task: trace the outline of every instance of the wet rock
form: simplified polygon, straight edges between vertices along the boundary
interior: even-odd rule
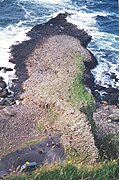
[[[104,87],[97,84],[94,86],[94,90],[93,94],[97,100],[103,102],[101,101],[106,101],[110,104],[116,104],[117,106],[118,102],[119,90],[115,88],[113,88],[110,84],[108,87]],[[103,91],[103,96],[102,94]]]
[[[118,104],[118,98],[119,94],[117,93],[113,93],[109,95],[109,103],[112,104]]]
[[[1,99],[3,100],[0,100],[0,106],[4,106],[5,104],[5,99]]]
[[[0,97],[5,98],[6,98],[8,94],[9,94],[7,89],[3,89],[0,93]]]
[[[4,67],[0,67],[0,71],[3,71],[1,72],[6,73],[8,71],[13,71],[13,69]]]
[[[116,74],[115,73],[111,73],[111,74],[110,78],[115,80],[117,83],[119,79],[118,79]]]
[[[83,76],[83,81],[86,86],[87,86],[92,90],[93,90],[94,84],[94,78],[92,74],[91,74],[89,70],[85,70]]]
[[[5,97],[5,101],[4,105],[12,105],[16,103],[14,97],[7,97],[6,99]]]
[[[3,77],[0,76],[0,82],[3,81]]]
[[[108,93],[118,93],[119,92],[118,89],[114,88],[111,86],[107,87],[109,88],[105,88],[105,91]]]
[[[0,84],[0,88],[4,89],[5,88],[7,87],[6,83],[3,81],[1,81]]]
[[[98,84],[96,84],[95,87],[95,89],[100,91],[105,90],[105,87],[101,86]]]

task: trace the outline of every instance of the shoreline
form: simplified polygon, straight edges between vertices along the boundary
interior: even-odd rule
[[[77,54],[83,69],[83,82],[90,87],[93,87],[94,81],[89,69],[93,69],[97,62],[93,55],[85,48],[91,37],[86,34],[83,30],[79,30],[73,25],[65,21],[66,14],[59,14],[56,18],[52,19],[48,23],[36,26],[28,33],[32,39],[19,45],[13,46],[12,54],[15,58],[10,61],[16,63],[17,72],[18,77],[16,89],[16,96],[19,100],[19,105],[13,105],[1,110],[2,116],[0,117],[1,125],[1,139],[2,145],[1,154],[8,153],[23,146],[24,143],[35,138],[41,138],[50,134],[54,134],[58,133],[62,134],[60,141],[62,142],[64,149],[72,147],[82,153],[82,158],[85,153],[88,154],[88,163],[95,163],[98,157],[98,151],[95,145],[94,135],[91,130],[91,127],[85,114],[78,109],[77,106],[72,106],[68,96],[70,84],[74,79],[72,79],[74,74],[79,72],[76,65]],[[83,56],[83,64],[81,60]],[[104,131],[105,129],[105,123],[104,125]],[[85,152],[81,152],[82,149]],[[100,114],[98,118],[100,119]]]
[[[12,81],[16,84],[16,88],[12,88],[15,93],[15,96],[19,96],[18,93],[17,89],[19,89],[19,91],[21,94],[23,90],[21,86],[22,82],[23,82],[28,79],[28,76],[27,71],[25,67],[25,60],[30,54],[37,46],[40,42],[42,44],[43,41],[49,37],[56,35],[62,35],[60,34],[67,35],[68,35],[76,38],[80,40],[81,44],[85,49],[91,40],[91,36],[90,36],[83,30],[77,29],[77,26],[67,22],[65,18],[67,17],[67,13],[63,14],[60,14],[54,18],[53,18],[46,23],[38,25],[37,25],[30,30],[27,34],[31,39],[27,41],[22,42],[22,43],[17,45],[13,45],[11,49],[11,53],[13,57],[10,61],[11,62],[15,64],[16,64],[16,69],[18,80],[16,80]],[[91,56],[90,61],[86,59],[85,59],[84,63],[85,67],[84,74],[84,78],[83,78],[85,85],[94,91],[94,80],[93,76],[90,71],[92,69],[97,65],[97,61],[93,54],[88,50],[87,50]],[[22,58],[22,62],[21,60]]]
[[[17,82],[16,89],[17,91],[16,96],[20,98],[19,101],[19,105],[14,105],[6,107],[5,113],[3,108],[2,113],[4,116],[0,117],[2,122],[1,127],[2,134],[1,136],[2,138],[1,142],[4,142],[2,146],[2,153],[5,153],[17,148],[21,144],[28,139],[37,136],[42,136],[35,128],[36,124],[38,120],[38,116],[40,117],[44,116],[45,111],[43,110],[40,113],[39,108],[43,108],[39,106],[40,102],[44,104],[45,100],[41,98],[38,103],[37,98],[37,91],[35,97],[31,93],[30,99],[26,97],[29,93],[34,91],[34,89],[32,90],[30,86],[37,86],[39,85],[34,83],[38,76],[42,77],[42,75],[37,75],[37,73],[49,73],[50,77],[52,73],[53,73],[51,69],[47,68],[39,71],[36,66],[37,62],[32,59],[30,63],[26,64],[26,60],[30,58],[36,49],[40,46],[42,55],[42,46],[47,45],[47,40],[56,36],[61,44],[60,39],[63,35],[70,47],[68,51],[67,57],[72,58],[71,51],[75,54],[76,52],[81,50],[82,54],[80,55],[85,56],[84,64],[91,67],[91,68],[95,66],[96,62],[92,60],[92,54],[87,50],[80,45],[80,37],[86,46],[90,39],[90,35],[89,37],[83,30],[78,30],[75,26],[65,21],[66,14],[60,14],[55,18],[51,20],[46,25],[39,25],[34,28],[28,35],[32,34],[31,37],[32,37],[30,41],[24,42],[22,44],[13,46],[12,56],[15,58],[10,61],[16,63],[18,80]],[[31,78],[34,79],[30,82],[29,87],[25,85],[30,79],[30,71],[32,71],[32,68],[36,68],[36,76]],[[88,77],[86,75],[86,79],[88,78],[88,82],[93,79],[88,70]],[[41,37],[41,32],[39,32],[42,28],[42,42],[39,36]],[[53,50],[58,51],[54,44]],[[76,45],[69,44],[75,42],[76,40]],[[54,51],[53,53],[55,58],[57,57]],[[63,51],[63,47],[65,47],[64,43],[61,48]],[[27,93],[27,89],[31,90]],[[72,34],[67,34],[67,31]],[[60,52],[59,56],[62,55]],[[45,47],[48,49],[50,47]],[[86,71],[88,69],[85,69],[85,73]],[[76,37],[79,37],[78,40]],[[61,40],[64,42],[64,39]],[[79,48],[77,45],[78,42]],[[50,25],[54,23],[54,25]],[[74,35],[75,37],[73,37],[73,33]],[[66,54],[64,57],[66,58]],[[4,145],[6,148],[4,149]],[[45,55],[42,56],[45,57]],[[84,42],[83,40],[84,37]],[[29,107],[28,105],[29,102]]]

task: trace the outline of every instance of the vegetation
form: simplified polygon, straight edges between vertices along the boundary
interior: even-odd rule
[[[87,90],[83,82],[83,68],[84,70],[83,64],[83,60],[84,58],[78,54],[75,59],[76,61],[77,68],[77,72],[74,77],[70,87],[69,90],[69,95],[72,105],[77,107],[78,108],[84,113],[87,115],[88,119],[93,126],[92,122],[92,119],[93,113],[95,109],[95,103],[93,95],[89,92]]]
[[[37,122],[36,127],[36,128],[40,133],[44,133],[43,132],[47,126],[52,126],[53,125],[55,121],[57,121],[59,115],[55,108],[51,105],[49,103],[49,106],[46,111],[45,113],[45,117],[42,118],[44,119],[41,119]]]
[[[111,159],[115,159],[119,157],[119,133],[115,134],[110,134],[105,137],[103,137],[102,142],[100,139],[100,144],[103,144],[99,146],[100,150],[99,148],[100,156],[101,157],[103,158],[101,159],[106,159],[104,158],[108,159],[107,158],[111,160]]]
[[[75,165],[70,164],[70,162],[65,163],[67,164],[53,165],[44,165],[44,166],[29,174],[25,174],[17,176],[13,176],[8,178],[10,180],[118,180],[119,178],[119,165],[117,161],[113,162],[109,162],[101,164],[103,165],[98,164],[98,165],[94,167],[90,167],[90,168],[85,166],[85,167],[83,166],[79,168]]]
[[[12,176],[8,177],[8,180],[118,180],[119,178],[119,159],[112,161],[99,163],[94,166],[86,166],[81,162],[85,159],[81,159],[79,152],[75,152],[77,151],[71,149],[69,153],[70,157],[68,158],[67,162],[64,163],[59,165],[55,164],[49,165],[44,165],[39,168],[33,172],[32,172],[28,174],[21,174],[17,176]],[[86,114],[89,120],[93,128],[94,126],[92,118],[95,107],[94,99],[91,93],[87,91],[83,83],[83,57],[79,55],[76,55],[76,58],[77,72],[74,77],[70,86],[68,95],[73,106],[77,107],[79,110]],[[107,153],[109,148],[117,147],[119,145],[114,143],[116,142],[117,144],[117,139],[119,136],[117,135],[116,137],[112,136],[105,139],[105,142],[102,142],[102,147],[100,147],[100,153],[101,151],[103,158]],[[46,121],[48,118],[49,122],[48,121],[49,125],[52,125],[58,118],[59,114],[52,108],[50,108],[46,113]],[[43,133],[45,119],[41,120],[40,120],[36,126],[37,130],[38,130]],[[110,153],[110,161],[111,159],[112,153],[111,155]],[[113,152],[115,154],[118,152],[114,151]],[[104,155],[104,148],[106,153]],[[111,150],[109,151],[112,152]],[[77,160],[78,157],[78,161]]]
[[[24,143],[23,147],[27,147],[38,143],[44,140],[46,137],[38,137],[38,138],[28,141]]]

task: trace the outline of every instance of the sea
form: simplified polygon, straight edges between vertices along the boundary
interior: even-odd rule
[[[4,67],[11,68],[13,71],[4,71],[4,69],[0,69],[0,76],[2,76],[6,82],[8,86],[8,88],[12,86],[13,80],[18,78],[16,75],[15,65],[9,62],[9,59],[12,58],[11,51],[11,47],[12,45],[21,43],[22,41],[26,41],[30,39],[26,34],[29,31],[36,25],[46,22],[60,13],[67,12],[71,14],[71,15],[67,17],[67,21],[73,24],[77,25],[77,28],[85,30],[88,34],[92,36],[92,39],[87,48],[93,53],[97,60],[99,64],[90,72],[94,75],[95,83],[104,87],[111,87],[119,89],[119,0],[0,0],[0,67]],[[104,96],[106,92],[100,90],[100,96]],[[116,81],[112,76],[113,74],[116,78]]]

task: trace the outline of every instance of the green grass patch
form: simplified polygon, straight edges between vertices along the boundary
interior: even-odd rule
[[[88,159],[89,161],[88,156],[89,156],[86,152],[82,151],[84,152],[81,152],[73,147],[70,147],[70,148],[66,150],[67,160],[68,161],[74,163],[72,164],[77,164],[77,165],[82,163],[83,164],[87,164],[89,162]]]
[[[48,110],[47,117],[47,118],[49,125],[53,125],[56,120],[57,122],[58,116],[59,118],[59,113],[54,109],[56,108],[51,108]]]
[[[26,141],[23,146],[24,147],[25,147],[39,143],[45,139],[47,137],[41,137],[36,139],[28,141]]]
[[[75,60],[77,68],[77,72],[74,76],[73,81],[70,86],[69,90],[69,94],[70,100],[73,106],[77,107],[78,108],[87,115],[88,119],[91,121],[92,121],[93,111],[94,113],[95,107],[95,103],[93,95],[89,92],[87,90],[83,82],[83,72],[84,68],[83,61],[84,58],[82,56],[78,55],[76,55]]]
[[[43,122],[39,120],[36,125],[36,130],[41,133],[43,133],[44,129],[45,131],[45,126]]]
[[[36,125],[36,131],[37,129],[40,133],[44,133],[43,132],[46,128],[48,126],[52,126],[57,120],[59,116],[59,114],[54,107],[49,107],[49,108],[46,112],[45,116],[38,121]]]
[[[119,166],[118,162],[114,161],[116,162],[110,162],[104,163],[101,165],[99,164],[95,167],[81,166],[79,169],[76,165],[69,163],[59,165],[55,165],[57,164],[51,166],[47,165],[44,166],[31,173],[26,175],[27,174],[11,177],[7,178],[10,180],[118,180],[119,178]]]

